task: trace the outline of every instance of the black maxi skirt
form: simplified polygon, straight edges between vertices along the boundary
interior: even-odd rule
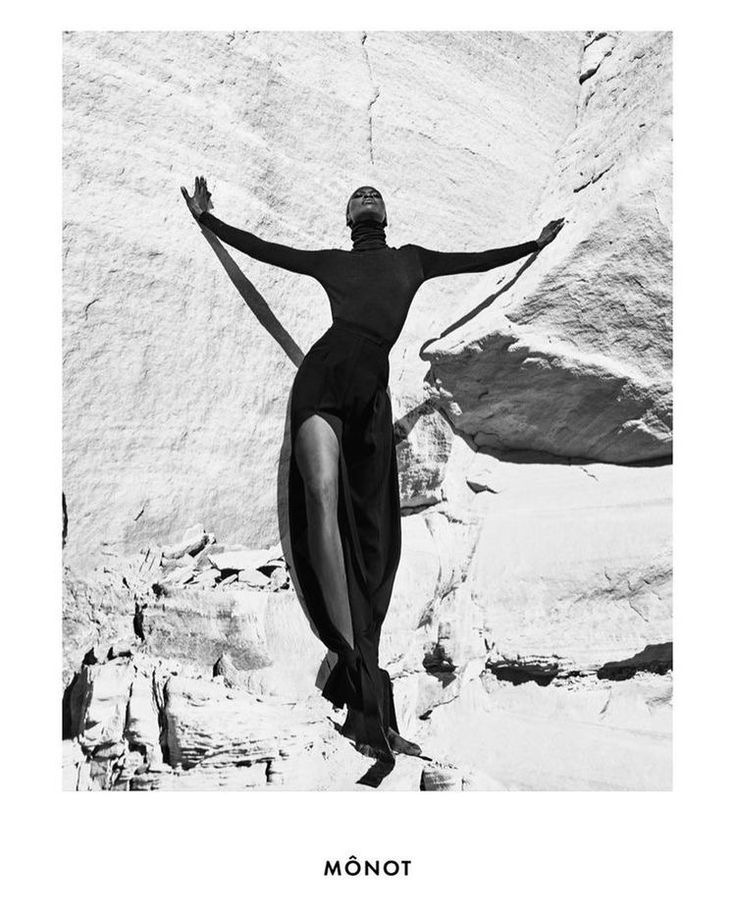
[[[334,319],[331,327],[311,347],[295,375],[290,406],[289,531],[295,574],[304,604],[321,641],[339,656],[321,692],[338,709],[347,704],[365,713],[366,741],[381,751],[386,749],[385,730],[389,727],[398,732],[391,680],[387,671],[379,667],[379,645],[381,629],[387,613],[401,553],[401,522],[398,474],[388,382],[390,344],[381,337],[347,320]],[[355,647],[353,653],[330,619],[308,548],[305,486],[293,453],[300,423],[316,412],[334,429],[339,445],[339,480],[338,523],[344,558]]]

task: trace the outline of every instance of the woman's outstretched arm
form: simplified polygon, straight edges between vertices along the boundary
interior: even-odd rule
[[[414,246],[419,256],[423,271],[424,280],[447,275],[485,271],[511,263],[522,257],[539,251],[552,240],[565,221],[561,218],[546,224],[538,239],[507,247],[485,250],[477,252],[446,252],[431,250],[418,246]]]
[[[215,217],[212,213],[205,210],[198,219],[199,223],[213,232],[224,242],[255,259],[294,272],[316,277],[325,250],[304,250],[292,248],[284,245],[266,241],[247,231],[233,227]]]
[[[189,196],[184,186],[180,188],[191,213],[200,225],[210,230],[222,241],[257,260],[298,273],[316,277],[319,271],[323,256],[328,250],[302,250],[266,241],[247,231],[233,227],[220,220],[211,213],[211,195],[207,189],[206,180],[202,177],[196,177],[194,196]]]
[[[484,271],[510,263],[524,256],[537,252],[539,248],[538,241],[534,240],[513,246],[476,252],[445,252],[426,249],[420,246],[415,246],[421,262],[424,280],[441,276]]]

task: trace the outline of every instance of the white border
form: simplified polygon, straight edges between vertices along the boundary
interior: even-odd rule
[[[5,276],[3,389],[10,420],[5,426],[4,605],[4,779],[6,839],[12,843],[5,902],[9,916],[72,915],[93,910],[107,915],[185,916],[224,911],[230,915],[298,909],[299,915],[334,908],[361,915],[381,910],[463,910],[466,906],[523,918],[551,910],[573,916],[589,910],[599,917],[676,912],[717,916],[731,900],[723,895],[728,842],[718,837],[732,766],[729,738],[733,723],[727,683],[732,648],[732,601],[723,581],[731,569],[730,486],[723,471],[730,458],[732,331],[732,293],[722,281],[732,221],[730,114],[730,34],[714,3],[697,3],[684,12],[668,3],[526,3],[509,8],[453,1],[442,6],[392,3],[268,4],[262,13],[240,2],[158,4],[129,2],[115,9],[94,2],[19,6],[3,33]],[[237,27],[281,29],[674,29],[675,86],[676,544],[675,793],[532,793],[451,795],[283,793],[139,795],[62,795],[59,776],[60,390],[60,226],[61,29],[217,29]],[[409,879],[323,879],[323,859],[350,856],[413,859]]]

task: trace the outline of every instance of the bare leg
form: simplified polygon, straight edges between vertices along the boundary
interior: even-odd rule
[[[350,647],[354,648],[354,640],[344,559],[337,514],[339,482],[338,478],[339,446],[335,432],[324,418],[314,413],[299,426],[294,450],[299,470],[305,485],[308,545],[330,619]]]
[[[338,523],[339,471],[339,444],[335,433],[327,421],[315,413],[302,422],[297,433],[294,450],[299,470],[305,485],[308,545],[330,619],[351,649],[355,649],[344,557]],[[345,734],[355,740],[357,751],[387,763],[394,763],[394,756],[387,738],[383,736],[382,748],[378,749],[362,741],[365,734],[365,718],[363,713],[348,705],[348,715],[343,729]]]

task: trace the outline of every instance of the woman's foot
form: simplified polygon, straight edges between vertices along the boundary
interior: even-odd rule
[[[364,714],[357,709],[348,706],[348,713],[342,728],[342,734],[355,742],[355,748],[363,755],[376,759],[384,763],[393,764],[395,759],[387,738],[384,736],[385,748],[379,748],[365,741],[366,731]]]
[[[417,756],[421,756],[421,750],[420,746],[413,742],[407,740],[391,728],[387,728],[387,736],[390,747],[394,752],[408,755]]]

